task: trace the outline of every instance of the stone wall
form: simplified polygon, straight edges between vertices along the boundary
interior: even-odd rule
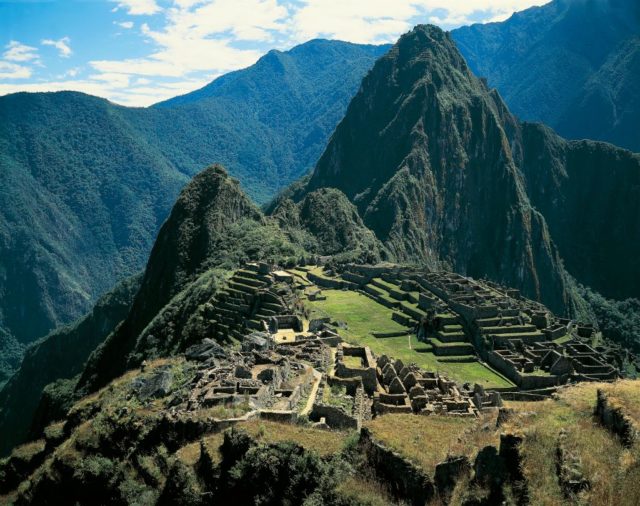
[[[638,438],[638,430],[632,420],[618,407],[612,406],[608,396],[603,390],[598,389],[597,394],[597,401],[595,410],[595,414],[601,424],[619,437],[624,446],[631,447]]]
[[[312,411],[309,417],[312,421],[320,421],[321,418],[325,418],[326,423],[332,428],[341,429],[359,429],[359,422],[355,417],[348,414],[342,408],[321,403],[316,403],[313,407]]]
[[[421,468],[408,461],[400,455],[375,440],[367,428],[363,428],[360,435],[359,446],[367,458],[367,462],[378,479],[387,485],[389,493],[395,498],[416,506],[423,506],[435,497],[435,488],[432,480]]]

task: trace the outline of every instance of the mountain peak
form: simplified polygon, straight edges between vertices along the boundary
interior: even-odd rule
[[[568,301],[565,275],[541,215],[532,209],[525,191],[523,177],[516,167],[509,139],[518,125],[498,95],[472,74],[449,34],[434,26],[421,24],[403,36],[389,52],[379,60],[363,82],[310,178],[307,192],[323,187],[337,187],[355,204],[363,220],[397,261],[416,261],[439,269],[443,264],[471,276],[484,276],[519,287],[529,296],[541,300],[560,312],[566,311]]]

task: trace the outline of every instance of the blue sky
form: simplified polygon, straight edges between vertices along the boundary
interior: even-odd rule
[[[515,11],[543,3],[547,0],[58,0],[0,0],[0,95],[20,91],[54,91],[68,89],[94,94],[124,105],[143,106],[199,88],[224,73],[253,64],[261,55],[274,48],[284,50],[310,39],[320,37],[363,43],[379,43],[394,42],[398,36],[418,23],[433,23],[448,29],[465,24],[505,19]]]

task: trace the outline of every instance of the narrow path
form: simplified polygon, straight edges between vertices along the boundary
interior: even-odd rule
[[[305,407],[300,413],[301,416],[308,415],[311,411],[316,398],[320,383],[322,378],[322,374],[313,368],[313,373],[315,380],[314,384],[311,391]]]

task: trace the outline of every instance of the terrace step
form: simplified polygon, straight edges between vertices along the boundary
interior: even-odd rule
[[[378,288],[385,294],[391,297],[396,300],[401,301],[406,300],[406,294],[398,286],[383,280],[379,278],[374,278],[371,282],[372,285]]]
[[[419,294],[410,292],[405,292],[406,300],[413,304],[418,304],[419,302]]]
[[[438,339],[444,343],[463,342],[467,341],[464,332],[448,332],[438,331],[437,334]]]
[[[269,302],[265,302],[261,304],[261,308],[272,311],[274,311],[276,314],[284,311],[286,309],[280,304],[278,304]]]
[[[526,333],[531,333],[537,331],[536,325],[528,324],[526,325],[512,325],[496,326],[482,327],[480,331],[484,334],[503,334]]]
[[[256,288],[262,288],[268,284],[258,279],[249,278],[241,276],[236,275],[231,279],[235,282],[239,283]]]
[[[505,323],[515,324],[519,323],[519,319],[516,317],[510,316],[512,317],[505,317],[499,318],[501,317],[481,318],[476,320],[477,325],[480,327],[488,327],[497,326],[501,324],[507,324]]]
[[[228,309],[223,307],[218,306],[214,308],[214,310],[216,317],[235,317],[239,314],[236,311]]]
[[[253,320],[246,320],[245,323],[247,327],[247,328],[255,330],[263,330],[262,320],[251,319]]]
[[[246,301],[250,300],[250,296],[252,296],[254,292],[249,293],[242,291],[230,286],[225,287],[225,291],[228,295],[228,297],[234,299],[239,300]]]
[[[228,284],[230,288],[238,292],[242,292],[246,294],[252,295],[257,291],[255,287],[251,286],[231,280]]]
[[[430,338],[430,341],[434,349],[434,354],[437,356],[453,356],[468,355],[473,354],[474,350],[473,346],[469,343],[444,343],[435,338]]]
[[[236,271],[236,274],[244,278],[253,279],[261,281],[267,284],[271,284],[272,280],[271,275],[259,274],[258,272],[244,269],[240,269],[239,271]]]
[[[251,271],[257,273],[259,272],[259,265],[255,263],[248,263],[244,265],[243,270]]]
[[[510,341],[515,340],[522,340],[526,344],[528,344],[545,341],[546,340],[546,336],[540,332],[533,332],[529,333],[524,333],[502,334],[488,334],[488,336],[498,340],[502,339]]]
[[[262,305],[259,310],[256,312],[256,316],[258,316],[264,318],[268,318],[274,316],[278,314],[274,311],[269,309],[265,309]]]
[[[409,315],[416,320],[420,320],[427,315],[426,313],[420,309],[412,306],[405,302],[400,303],[400,310],[405,313]]]
[[[220,303],[219,308],[223,308],[227,310],[234,311],[238,313],[246,313],[249,311],[250,307],[249,305],[245,303],[241,304],[238,304],[230,302],[225,301],[225,302]]]
[[[448,313],[445,313],[441,314],[437,314],[436,317],[439,321],[441,325],[445,326],[446,325],[458,324],[459,320],[457,315],[452,314]]]

